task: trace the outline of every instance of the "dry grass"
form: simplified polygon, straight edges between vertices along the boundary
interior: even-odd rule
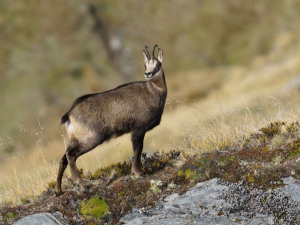
[[[205,152],[215,150],[225,150],[229,148],[243,148],[243,145],[250,135],[258,131],[262,127],[275,121],[283,121],[292,122],[297,121],[300,110],[299,106],[293,105],[294,112],[289,108],[282,107],[278,102],[278,106],[267,108],[259,108],[258,112],[254,111],[250,111],[250,109],[246,107],[244,109],[220,113],[219,116],[213,116],[199,112],[200,116],[197,118],[203,118],[187,126],[187,129],[183,131],[181,142],[179,146],[180,149],[184,149],[188,154],[199,154],[199,152]],[[274,141],[274,145],[278,142],[277,137]]]

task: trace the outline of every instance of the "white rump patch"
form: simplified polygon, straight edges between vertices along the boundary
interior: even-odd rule
[[[71,136],[71,134],[75,134],[75,130],[74,127],[70,121],[69,119],[66,123],[66,126],[68,134]]]

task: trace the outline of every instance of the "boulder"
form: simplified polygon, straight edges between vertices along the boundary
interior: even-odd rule
[[[50,213],[39,213],[27,216],[27,217],[21,219],[14,223],[14,225],[68,225],[70,224],[63,215],[59,212],[56,212],[52,214]]]

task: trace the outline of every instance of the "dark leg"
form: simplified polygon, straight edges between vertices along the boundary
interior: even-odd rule
[[[61,194],[62,193],[61,186],[61,185],[63,174],[68,164],[67,155],[67,153],[78,146],[78,141],[76,140],[71,139],[70,141],[69,139],[68,146],[66,152],[62,158],[60,162],[59,170],[58,174],[57,179],[55,190],[55,192],[57,196]]]
[[[97,137],[97,139],[90,139],[85,141],[87,142],[83,143],[80,143],[77,139],[73,139],[69,140],[68,146],[67,150],[60,163],[59,171],[57,179],[57,183],[55,189],[56,196],[62,193],[61,188],[61,183],[63,174],[67,166],[68,165],[69,165],[71,173],[75,183],[79,184],[81,191],[86,192],[88,191],[88,189],[85,185],[79,173],[76,165],[76,161],[78,157],[88,152],[94,148],[98,145],[102,143],[106,139],[103,137]],[[102,140],[97,142],[95,140]]]
[[[61,194],[62,193],[61,186],[61,185],[63,174],[68,164],[69,164],[71,172],[73,178],[75,183],[78,183],[82,191],[87,191],[87,189],[84,184],[82,178],[81,178],[76,165],[76,161],[79,156],[93,149],[92,147],[88,148],[87,146],[85,147],[80,147],[80,145],[78,141],[73,139],[69,141],[67,150],[60,162],[59,173],[58,171],[57,181],[55,189],[55,192],[57,196]]]
[[[66,159],[66,155],[65,153],[60,162],[59,170],[58,174],[57,179],[55,190],[55,192],[57,196],[61,194],[62,193],[61,186],[62,177],[65,170],[68,164],[67,157]]]
[[[133,147],[134,155],[132,167],[132,171],[136,176],[140,176],[144,174],[143,173],[141,169],[141,156],[143,148],[143,139],[144,141],[145,132],[143,131],[133,131],[132,134],[132,139],[131,137]]]
[[[72,176],[75,183],[78,184],[81,190],[81,191],[86,192],[88,191],[88,189],[85,185],[83,180],[80,175],[77,168],[76,161],[79,156],[89,151],[89,150],[82,153],[79,148],[72,148],[74,149],[69,149],[71,150],[67,152],[66,155],[69,165]]]
[[[89,189],[85,186],[84,182],[79,173],[77,168],[76,161],[78,157],[90,151],[100,144],[106,139],[99,138],[96,140],[102,140],[96,144],[92,145],[88,143],[94,143],[96,142],[92,140],[88,140],[85,144],[79,144],[78,142],[74,142],[76,143],[72,145],[75,146],[66,152],[66,156],[74,182],[78,184],[82,192],[88,192]]]

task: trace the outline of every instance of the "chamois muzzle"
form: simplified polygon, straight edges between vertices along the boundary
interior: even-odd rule
[[[153,73],[151,72],[147,73],[145,73],[145,77],[146,79],[150,79],[152,77]]]

